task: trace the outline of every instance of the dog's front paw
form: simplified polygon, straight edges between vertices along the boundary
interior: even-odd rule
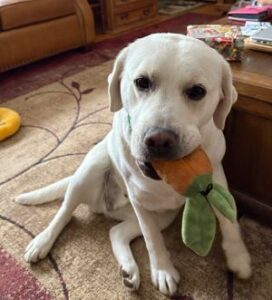
[[[48,233],[45,231],[43,231],[32,240],[26,248],[24,257],[27,262],[36,262],[41,259],[45,258],[50,250],[53,244]]]
[[[251,275],[251,259],[249,254],[245,249],[245,251],[232,256],[227,257],[227,264],[230,270],[237,274],[238,277],[242,279],[248,279]]]
[[[131,264],[133,265],[125,265],[120,267],[120,272],[123,279],[123,283],[126,287],[132,291],[134,291],[138,289],[140,284],[140,276],[138,266],[135,264]]]
[[[169,263],[162,267],[155,266],[151,266],[151,271],[152,281],[153,283],[156,287],[158,289],[164,294],[168,296],[170,296],[174,294],[177,290],[179,281],[180,281],[180,277],[179,273],[172,264],[170,261]]]
[[[227,262],[228,268],[232,271],[237,274],[238,277],[242,279],[246,279],[250,277],[251,275],[251,259],[246,247],[242,240],[238,241],[223,242],[223,248],[225,251]]]

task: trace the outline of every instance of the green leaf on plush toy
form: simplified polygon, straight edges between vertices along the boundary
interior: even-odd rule
[[[224,188],[218,185],[212,189],[208,195],[207,198],[211,205],[213,206],[222,214],[233,223],[236,220],[237,214],[236,206],[235,205],[231,198],[232,198],[231,194],[226,191],[226,192],[221,190]],[[220,187],[220,189],[217,188]]]
[[[236,204],[234,199],[232,195],[227,189],[220,185],[216,183],[213,183],[213,185],[214,189],[218,191],[228,202],[231,207],[236,210],[237,208],[236,209]]]
[[[210,174],[204,174],[196,176],[191,184],[187,189],[184,195],[189,198],[193,197],[198,194],[206,190],[208,185],[209,186],[212,182],[212,175]]]
[[[215,236],[216,228],[216,219],[212,209],[206,198],[199,194],[192,197],[186,199],[185,207],[184,209],[182,221],[182,238],[185,245],[191,249],[197,254],[201,256],[206,256],[210,250]]]

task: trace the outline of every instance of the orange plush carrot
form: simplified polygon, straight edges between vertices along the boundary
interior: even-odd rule
[[[221,212],[227,218],[233,222],[236,220],[236,206],[233,198],[229,192],[220,185],[212,181],[212,165],[207,155],[202,148],[199,147],[189,155],[181,159],[170,161],[153,161],[152,164],[157,173],[165,182],[169,184],[179,193],[186,197],[186,201],[182,221],[182,228],[181,232],[183,241],[189,248],[199,255],[203,256],[207,255],[212,245],[215,236],[216,226],[216,221],[213,209],[214,208]]]
[[[200,146],[195,151],[183,158],[178,160],[168,161],[153,161],[152,164],[155,169],[162,179],[169,184],[178,192],[183,195],[184,195],[189,186],[193,183],[194,180],[197,175],[210,174],[212,173],[212,167],[209,159],[206,153],[202,149]]]

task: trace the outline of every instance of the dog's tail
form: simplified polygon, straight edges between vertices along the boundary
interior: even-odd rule
[[[18,196],[15,199],[16,202],[25,205],[36,205],[50,202],[56,200],[56,199],[64,197],[67,188],[71,178],[72,177],[68,177],[63,179],[48,186],[35,190],[31,192],[25,193]]]

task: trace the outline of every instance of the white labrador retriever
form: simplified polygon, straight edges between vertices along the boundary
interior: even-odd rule
[[[201,144],[207,153],[213,165],[215,181],[227,187],[227,183],[221,163],[225,150],[225,142],[222,130],[232,105],[236,100],[237,94],[233,86],[230,67],[218,53],[199,40],[176,34],[154,34],[138,40],[121,51],[116,60],[112,72],[109,77],[109,94],[111,111],[115,112],[112,130],[104,139],[90,151],[74,175],[44,188],[17,197],[17,203],[32,205],[48,202],[64,196],[64,200],[59,211],[46,229],[33,239],[26,249],[25,258],[28,262],[35,262],[47,255],[58,236],[69,221],[75,208],[81,203],[88,203],[94,211],[123,221],[110,230],[110,237],[114,254],[122,270],[124,285],[133,290],[138,289],[140,282],[139,270],[130,248],[130,242],[138,236],[143,235],[149,256],[153,284],[163,293],[170,295],[174,294],[180,279],[179,273],[172,263],[161,233],[174,219],[184,202],[184,198],[178,194],[169,186],[159,179],[150,162],[155,159],[173,159],[185,156]],[[247,278],[251,275],[250,257],[241,237],[238,223],[232,223],[218,214],[223,240],[222,246],[225,252],[229,269],[237,273],[240,278]]]

